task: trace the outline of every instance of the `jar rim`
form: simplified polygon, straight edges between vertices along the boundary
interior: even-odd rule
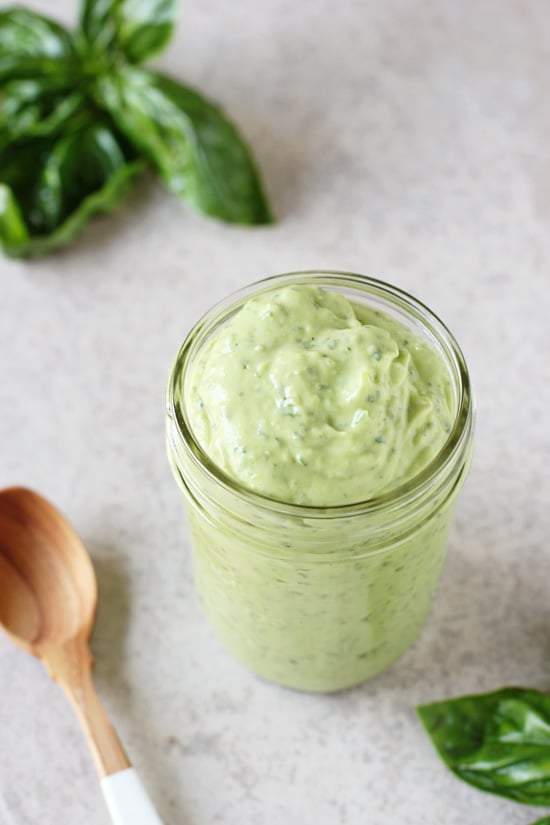
[[[396,511],[425,495],[435,484],[441,470],[466,459],[474,418],[473,401],[470,380],[464,356],[454,336],[438,316],[423,303],[407,292],[387,282],[369,276],[337,270],[324,270],[320,269],[289,272],[264,278],[251,283],[231,293],[211,307],[190,329],[179,349],[170,372],[166,395],[167,416],[174,424],[178,439],[196,466],[205,473],[210,481],[235,495],[245,504],[256,506],[275,514],[311,519],[328,518],[342,518],[375,513]],[[430,337],[435,338],[454,373],[458,391],[455,417],[448,437],[435,457],[419,472],[405,482],[378,496],[351,503],[323,506],[299,504],[280,500],[255,491],[233,478],[212,460],[195,437],[183,405],[177,402],[176,394],[184,373],[192,347],[202,334],[204,338],[211,333],[217,322],[221,324],[239,310],[246,300],[284,285],[312,284],[321,286],[357,288],[381,299],[388,300],[419,322]]]

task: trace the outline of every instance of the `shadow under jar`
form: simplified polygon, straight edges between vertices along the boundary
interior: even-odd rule
[[[224,645],[240,662],[265,679],[302,690],[327,692],[340,690],[362,682],[388,667],[410,647],[426,620],[442,567],[447,537],[456,498],[468,472],[472,450],[474,415],[469,376],[461,351],[451,333],[428,308],[404,292],[384,282],[354,274],[320,271],[291,273],[257,282],[226,298],[202,318],[185,339],[173,365],[167,391],[167,446],[171,466],[184,496],[192,541],[196,587],[208,618]],[[248,489],[220,469],[203,450],[191,428],[186,402],[186,386],[192,366],[207,342],[252,297],[283,286],[302,284],[313,285],[345,295],[355,307],[362,304],[381,310],[431,345],[447,369],[453,398],[454,416],[447,439],[438,454],[414,478],[373,499],[336,506],[306,506],[275,500]]]

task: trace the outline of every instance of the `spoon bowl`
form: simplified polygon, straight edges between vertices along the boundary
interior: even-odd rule
[[[0,622],[13,640],[28,651],[38,656],[44,645],[66,642],[79,636],[88,638],[92,630],[97,602],[97,586],[94,572],[88,553],[77,534],[54,506],[36,492],[23,488],[9,488],[0,492]]]

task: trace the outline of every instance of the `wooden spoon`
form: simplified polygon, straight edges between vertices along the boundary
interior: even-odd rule
[[[90,558],[80,538],[56,508],[40,495],[28,489],[14,487],[0,491],[0,624],[14,642],[28,652],[41,659],[51,677],[59,683],[67,695],[79,720],[98,771],[107,806],[115,825],[162,825],[101,704],[92,682],[92,659],[88,643],[94,620],[97,602],[97,585]]]

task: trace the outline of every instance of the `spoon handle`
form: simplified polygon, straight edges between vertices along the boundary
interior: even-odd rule
[[[114,825],[163,825],[152,804],[134,768],[131,767],[102,778],[100,783],[108,810]]]
[[[51,651],[45,663],[52,677],[60,684],[67,696],[79,721],[100,778],[122,771],[132,765],[102,705],[92,680],[92,658],[88,647],[82,640],[76,639],[59,650]]]
[[[62,646],[48,650],[48,654],[44,661],[52,677],[57,680],[67,695],[80,723],[98,772],[104,797],[114,825],[158,825],[162,824],[102,705],[92,680],[92,658],[85,639],[77,638]]]

